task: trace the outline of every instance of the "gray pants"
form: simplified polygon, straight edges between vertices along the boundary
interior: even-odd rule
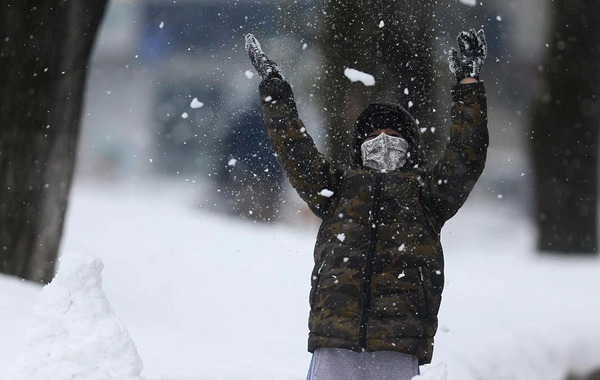
[[[321,348],[314,351],[308,375],[307,380],[410,380],[418,374],[418,359],[414,356],[397,352],[386,351],[370,352],[356,352],[348,350],[335,348]]]

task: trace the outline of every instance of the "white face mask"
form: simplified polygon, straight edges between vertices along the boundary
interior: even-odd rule
[[[405,165],[407,159],[408,143],[404,138],[391,136],[381,132],[377,137],[365,142],[361,146],[361,151],[363,155],[363,165],[367,167],[385,172],[393,171]]]

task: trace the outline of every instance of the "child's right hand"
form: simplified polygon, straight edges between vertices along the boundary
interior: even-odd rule
[[[278,65],[274,61],[267,57],[265,53],[262,51],[259,41],[251,34],[247,34],[245,37],[245,48],[248,53],[252,64],[263,80],[275,78],[284,79],[284,78]]]

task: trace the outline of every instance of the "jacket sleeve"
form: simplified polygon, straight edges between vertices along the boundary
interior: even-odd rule
[[[267,131],[279,163],[286,174],[291,184],[300,196],[308,205],[315,215],[322,218],[328,209],[337,189],[337,182],[331,162],[322,154],[318,151],[312,138],[308,134],[303,123],[299,118],[291,88],[288,82],[276,78],[263,81],[259,87],[264,119],[267,127]]]
[[[446,147],[444,157],[437,162],[428,178],[432,204],[439,228],[449,219],[453,216],[464,203],[484,169],[489,141],[489,136],[487,126],[487,105],[485,88],[482,82],[468,84],[456,84],[452,89],[452,123],[449,142]]]

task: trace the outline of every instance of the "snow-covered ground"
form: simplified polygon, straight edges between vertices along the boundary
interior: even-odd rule
[[[143,378],[161,380],[305,379],[310,357],[306,350],[308,300],[313,243],[318,226],[309,219],[297,219],[282,225],[258,225],[209,213],[191,205],[201,199],[201,191],[190,184],[177,188],[150,183],[140,186],[112,186],[78,182],[73,191],[62,249],[66,261],[56,280],[43,293],[39,287],[0,274],[0,379],[14,380],[8,375],[18,361],[17,373],[23,373],[50,360],[31,360],[39,354],[51,358],[56,377],[45,368],[44,380],[66,379],[64,372],[86,357],[97,366],[109,380],[110,365],[133,372],[137,369],[137,354],[128,341],[130,335],[144,364]],[[502,199],[484,199],[475,195],[443,231],[447,280],[441,311],[433,365],[423,378],[442,378],[447,367],[448,380],[564,380],[566,373],[600,368],[600,260],[536,255],[533,250],[534,229],[524,217]],[[107,331],[119,340],[105,346],[102,333]],[[86,331],[94,330],[94,319],[104,323],[92,337],[86,337]],[[82,294],[87,303],[76,309],[74,299]],[[94,256],[104,264],[101,290],[99,276],[101,264]],[[49,311],[55,319],[42,318]],[[121,346],[123,355],[113,354]]]

